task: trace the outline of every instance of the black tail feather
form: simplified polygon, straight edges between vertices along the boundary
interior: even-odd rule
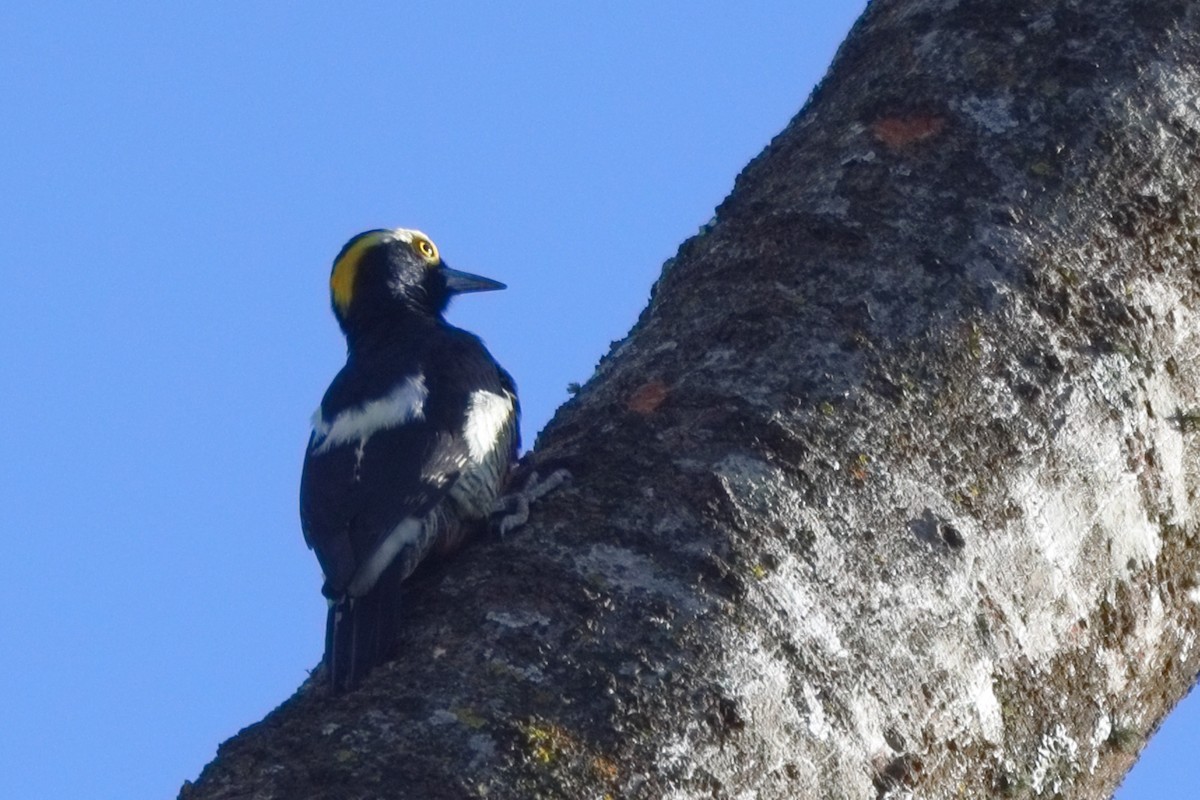
[[[386,573],[374,588],[363,596],[357,598],[345,597],[330,604],[327,620],[325,659],[330,688],[337,693],[354,690],[373,668],[391,659],[396,641],[398,618],[398,594],[390,581],[384,580]]]
[[[367,598],[344,598],[330,604],[327,620],[325,657],[330,687],[335,692],[349,691],[359,684],[369,668],[367,664],[375,662],[374,644],[377,639],[374,632],[375,625],[368,607],[372,605]]]

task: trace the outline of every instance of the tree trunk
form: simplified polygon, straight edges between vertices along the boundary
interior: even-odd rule
[[[875,0],[857,24],[805,109],[745,170],[714,220],[666,264],[643,317],[539,438],[536,460],[572,469],[575,483],[536,507],[531,525],[503,541],[482,541],[410,585],[402,657],[345,697],[308,683],[269,717],[232,738],[181,798],[488,798],[1109,797],[1144,741],[1200,671],[1200,541],[1197,537],[1200,305],[1200,9],[1186,0]]]

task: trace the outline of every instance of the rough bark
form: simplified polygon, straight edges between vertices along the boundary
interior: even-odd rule
[[[355,693],[335,698],[309,684],[268,717],[227,742],[183,798],[568,797],[1108,797],[1150,733],[1200,671],[1197,509],[1200,232],[1200,13],[1193,3],[1162,0],[875,0],[804,110],[742,174],[714,220],[666,265],[643,317],[540,438],[535,457],[573,470],[574,486],[547,499],[528,528],[502,542],[484,541],[412,584],[402,656]]]

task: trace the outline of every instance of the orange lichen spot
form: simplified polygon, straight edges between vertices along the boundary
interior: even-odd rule
[[[599,777],[604,780],[612,782],[617,780],[620,775],[618,767],[613,761],[606,757],[597,755],[593,757],[591,764],[593,772]]]
[[[946,122],[944,117],[933,115],[913,115],[907,116],[884,117],[872,123],[872,132],[875,138],[891,150],[900,150],[938,135],[944,129]]]
[[[869,471],[870,457],[865,454],[859,454],[857,460],[849,466],[849,473],[854,480],[859,483],[865,483],[869,476]]]
[[[628,409],[635,413],[647,415],[656,411],[669,394],[666,384],[658,380],[653,380],[643,385],[632,393],[627,402]]]

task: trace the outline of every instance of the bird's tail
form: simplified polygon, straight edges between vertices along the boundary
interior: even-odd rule
[[[353,690],[373,668],[390,659],[395,642],[397,613],[395,593],[380,591],[378,586],[361,597],[345,597],[330,604],[327,620],[325,660],[330,686],[337,693]]]

